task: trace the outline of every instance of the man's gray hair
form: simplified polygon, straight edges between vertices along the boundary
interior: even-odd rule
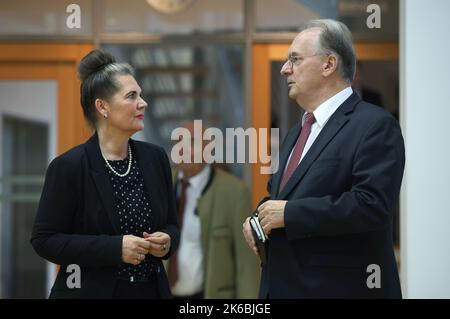
[[[356,63],[356,59],[354,49],[352,43],[352,36],[350,31],[346,25],[339,21],[328,19],[321,19],[317,20],[312,20],[303,25],[299,30],[302,31],[312,28],[318,28],[322,30],[319,36],[317,52],[319,54],[333,54],[337,56],[338,64],[337,68],[343,78],[349,82],[349,84],[353,81],[355,73]]]

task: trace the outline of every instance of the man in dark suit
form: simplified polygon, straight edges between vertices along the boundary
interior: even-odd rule
[[[261,274],[260,298],[401,298],[401,291],[394,253],[392,235],[393,213],[398,197],[404,169],[404,143],[398,123],[393,117],[382,109],[364,102],[350,87],[355,71],[355,55],[349,30],[344,24],[331,20],[316,20],[307,24],[294,40],[289,50],[289,57],[280,72],[288,79],[289,95],[305,112],[301,120],[289,132],[282,145],[280,155],[280,169],[272,177],[268,184],[269,195],[261,201],[257,209],[258,217],[268,238],[268,257]],[[247,219],[244,223],[244,235],[251,249],[259,254]]]

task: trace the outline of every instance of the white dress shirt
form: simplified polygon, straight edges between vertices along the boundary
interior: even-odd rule
[[[311,147],[314,142],[329,119],[344,101],[348,99],[352,95],[353,91],[351,87],[349,86],[335,95],[330,98],[317,107],[313,113],[316,120],[311,127],[310,133],[302,153],[299,164],[306,154]],[[305,122],[307,113],[305,112],[302,118],[302,128]],[[287,163],[289,163],[294,147],[292,149]],[[286,164],[285,171],[287,168],[288,164]]]
[[[203,272],[203,254],[201,244],[201,229],[200,218],[195,213],[197,206],[197,202],[200,197],[202,192],[208,181],[211,171],[210,165],[206,165],[204,169],[194,176],[189,179],[189,185],[186,191],[186,201],[180,239],[180,244],[178,250],[178,280],[172,288],[172,294],[176,296],[188,296],[196,294],[203,290],[204,273]],[[180,171],[177,178],[182,178],[184,174]]]

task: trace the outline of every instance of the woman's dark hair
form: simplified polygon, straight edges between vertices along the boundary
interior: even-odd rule
[[[94,128],[96,127],[96,120],[95,99],[100,98],[106,100],[110,98],[121,88],[117,81],[116,77],[120,75],[134,75],[134,70],[129,64],[116,62],[114,57],[109,53],[97,49],[92,51],[84,57],[82,59],[78,67],[78,76],[81,81],[80,92],[82,109],[85,117],[89,124]]]

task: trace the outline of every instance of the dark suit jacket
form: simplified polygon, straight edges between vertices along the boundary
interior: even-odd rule
[[[280,169],[270,180],[268,186],[270,197],[266,197],[261,203],[269,199],[288,201],[285,208],[285,228],[273,229],[269,239],[268,264],[263,268],[260,297],[281,298],[402,298],[397,268],[393,250],[393,211],[398,198],[404,167],[404,143],[398,122],[382,108],[363,102],[355,92],[333,114],[280,194],[279,185],[287,160],[301,129],[301,123],[292,128],[283,142],[280,154]],[[367,272],[367,267],[372,264],[380,265],[381,288],[369,289],[366,281],[373,271]]]
[[[120,231],[119,216],[114,203],[112,187],[99,146],[97,134],[94,134],[87,142],[72,149],[53,160],[48,168],[32,234],[31,242],[36,252],[42,257],[61,266],[51,293],[50,298],[111,298],[114,290],[116,274],[122,258],[122,235]],[[171,249],[163,259],[167,259],[178,246],[179,236],[169,161],[163,149],[151,144],[130,140],[133,154],[137,159],[149,196],[153,216],[154,229],[168,233],[171,238]],[[66,267],[71,264],[78,264],[81,268],[81,288],[68,289],[66,282],[67,278],[71,273],[66,272]],[[170,297],[170,290],[161,258],[153,257],[160,266],[161,271],[157,275],[158,286],[161,297]]]

